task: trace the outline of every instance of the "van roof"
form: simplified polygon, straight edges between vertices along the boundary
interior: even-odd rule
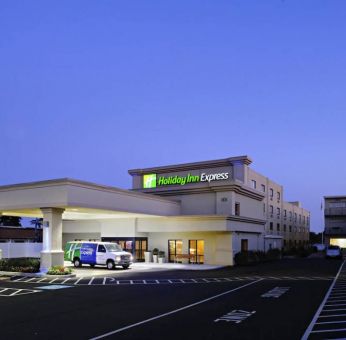
[[[104,241],[91,241],[85,240],[82,240],[78,241],[69,241],[66,243],[88,243],[101,244],[99,243],[104,244],[113,244],[116,242]]]

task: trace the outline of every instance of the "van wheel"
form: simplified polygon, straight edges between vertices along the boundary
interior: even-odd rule
[[[107,263],[107,269],[111,270],[114,269],[114,261],[110,260],[108,260]]]
[[[129,265],[123,265],[123,267],[122,265],[123,269],[128,269],[129,267]]]
[[[75,258],[73,262],[75,268],[76,267],[80,267],[81,265],[80,259],[79,258]]]
[[[90,267],[93,268],[95,267],[95,264],[90,264]]]

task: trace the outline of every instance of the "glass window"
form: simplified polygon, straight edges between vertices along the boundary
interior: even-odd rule
[[[98,244],[98,252],[106,253],[106,249],[104,245],[100,244],[99,246]]]
[[[280,212],[281,212],[279,207],[278,209],[277,207],[277,216],[280,217]]]
[[[189,262],[192,263],[196,263],[203,264],[204,262],[204,240],[189,240],[189,255],[193,255],[189,258]]]
[[[274,206],[270,205],[270,213],[273,214],[273,207]]]
[[[280,192],[277,192],[277,201],[280,201],[281,196]]]
[[[266,211],[266,205],[267,204],[263,203],[263,213],[267,212]]]
[[[287,215],[287,210],[285,208],[284,212],[284,216],[286,219]]]
[[[267,191],[266,190],[266,187],[263,183],[261,186],[262,193],[263,192]]]
[[[274,189],[270,188],[270,198],[273,199],[273,190]]]
[[[242,252],[247,251],[248,251],[248,239],[241,239],[241,250]]]
[[[270,230],[273,230],[273,222],[270,222]]]
[[[286,224],[284,224],[283,227],[283,231],[286,232]]]
[[[277,231],[280,231],[280,224],[278,222],[277,227]]]
[[[254,189],[256,189],[256,181],[255,180],[251,180],[251,187]]]
[[[240,216],[240,203],[236,202],[235,205],[235,215]]]

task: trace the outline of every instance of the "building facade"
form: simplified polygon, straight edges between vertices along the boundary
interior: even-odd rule
[[[279,248],[301,246],[308,242],[310,217],[309,212],[302,208],[298,202],[285,202],[283,187],[250,169],[251,160],[247,155],[216,160],[128,170],[132,180],[132,190],[126,190],[67,178],[38,182],[18,184],[0,187],[0,215],[43,218],[43,249],[41,253],[41,261],[42,271],[53,265],[63,264],[63,254],[62,249],[67,241],[76,240],[98,240],[118,242],[124,249],[132,253],[137,261],[144,261],[144,252],[157,248],[165,253],[166,260],[171,262],[184,259],[190,262],[223,265],[233,265],[234,255],[240,251],[253,250],[265,251],[272,248]]]
[[[325,196],[324,199],[324,208],[325,228],[324,232],[326,244],[337,245],[343,248],[346,248],[346,196]]]

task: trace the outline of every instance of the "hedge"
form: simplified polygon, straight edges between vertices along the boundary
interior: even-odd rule
[[[10,259],[4,259],[0,260],[0,271],[25,272],[23,273],[35,273],[40,271],[40,263],[39,259],[33,258],[12,258]]]

